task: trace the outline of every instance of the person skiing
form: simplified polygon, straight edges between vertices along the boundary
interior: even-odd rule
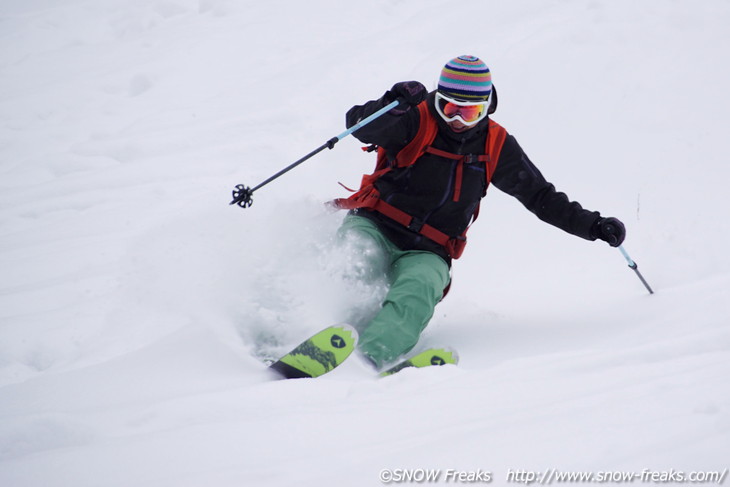
[[[390,287],[375,317],[360,326],[359,351],[379,369],[403,356],[415,346],[449,284],[452,261],[460,256],[466,244],[466,230],[478,215],[479,204],[490,183],[515,198],[540,219],[569,233],[588,240],[600,239],[615,247],[623,242],[626,232],[623,223],[614,217],[602,217],[599,212],[586,210],[548,182],[528,157],[513,136],[488,116],[496,110],[497,98],[488,67],[479,57],[464,55],[448,61],[441,71],[437,89],[431,93],[418,81],[398,82],[380,98],[353,107],[345,114],[348,129],[395,100],[402,102],[398,106],[353,133],[356,138],[378,150],[376,171],[364,176],[361,188],[351,197],[334,200],[335,207],[349,210],[340,229],[340,235],[356,235],[371,242],[376,251],[368,253],[369,266],[384,269]]]

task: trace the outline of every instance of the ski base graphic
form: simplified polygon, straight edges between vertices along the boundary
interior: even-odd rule
[[[273,370],[285,378],[311,378],[318,377],[331,371],[338,366],[350,355],[357,345],[358,337],[357,331],[349,325],[344,324],[329,327],[319,332],[303,342],[291,351],[269,366]]]

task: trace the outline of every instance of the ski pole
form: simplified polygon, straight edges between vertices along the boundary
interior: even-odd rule
[[[629,267],[633,270],[646,288],[650,294],[654,294],[652,289],[639,271],[638,266],[631,258],[621,244],[617,247],[623,255],[627,262]]]
[[[400,104],[401,100],[396,100],[362,120],[347,130],[329,140],[324,144],[267,179],[253,188],[248,187],[242,184],[237,185],[232,193],[233,199],[230,203],[230,205],[236,204],[242,208],[246,208],[252,206],[252,196],[253,192],[259,189],[307,160],[325,149],[325,148],[332,149],[336,143],[384,114]]]

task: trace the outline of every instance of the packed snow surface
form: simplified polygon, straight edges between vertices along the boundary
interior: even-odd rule
[[[385,0],[349,2],[330,0],[4,0],[0,6],[0,485],[25,487],[158,486],[374,486],[417,468],[441,472],[434,484],[482,482],[487,471],[493,486],[535,480],[518,472],[722,472],[730,466],[730,239],[728,181],[730,5],[727,1],[581,1]],[[624,220],[629,234],[624,246],[657,293],[650,296],[616,249],[570,236],[539,221],[512,198],[491,188],[463,258],[454,264],[452,291],[438,308],[418,347],[449,345],[460,351],[460,365],[406,371],[381,380],[356,359],[318,380],[274,381],[263,364],[313,333],[378,300],[383,291],[350,283],[342,271],[351,256],[333,238],[343,213],[328,211],[322,203],[347,194],[337,183],[354,187],[375,162],[351,136],[256,192],[252,208],[229,206],[231,188],[240,183],[253,186],[343,131],[346,109],[382,95],[394,82],[417,79],[433,90],[443,63],[460,54],[475,54],[489,63],[501,102],[494,118],[509,130],[551,182],[586,207]],[[473,475],[444,477],[449,470]]]

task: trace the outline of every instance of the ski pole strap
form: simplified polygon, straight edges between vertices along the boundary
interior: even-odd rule
[[[618,248],[626,260],[628,264],[629,268],[630,268],[635,272],[637,276],[650,294],[654,294],[654,292],[643,276],[638,269],[638,265],[631,258],[622,245],[619,245]]]

